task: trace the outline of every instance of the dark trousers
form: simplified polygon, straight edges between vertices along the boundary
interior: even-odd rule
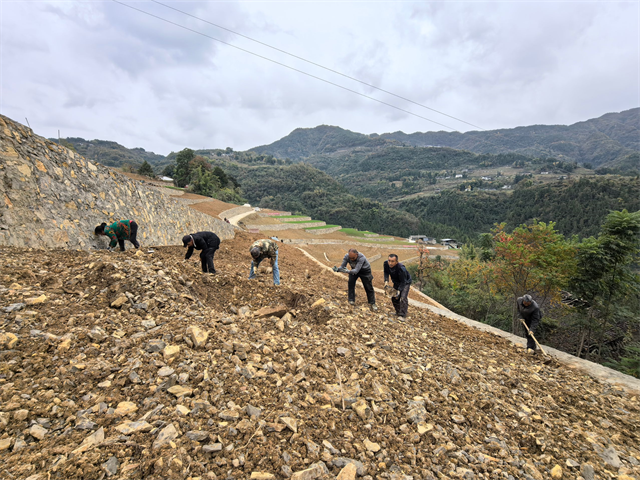
[[[534,335],[538,338],[539,327],[541,322],[539,321],[532,322],[532,320],[524,320],[527,326],[533,335]],[[537,346],[533,338],[526,332],[527,344],[527,349],[536,350]]]
[[[367,299],[369,304],[375,304],[375,294],[374,289],[372,283],[373,278],[372,274],[369,272],[365,274],[359,273],[355,275],[349,274],[348,285],[348,300],[355,302],[355,287],[357,279],[360,278],[362,282],[364,288],[367,295]]]
[[[139,242],[137,241],[138,223],[132,220],[130,223],[131,230],[130,239],[131,243],[136,247],[134,248],[139,248],[140,246]]]
[[[406,317],[408,308],[408,295],[410,290],[411,284],[407,284],[403,289],[398,297],[392,297],[392,303],[398,316]]]
[[[201,263],[202,267],[202,271],[206,273],[216,273],[214,266],[213,260],[215,252],[214,248],[207,248],[202,251],[200,255]]]
[[[137,239],[138,223],[132,220],[130,223],[130,234],[129,241],[133,244],[136,249],[140,247],[140,245]],[[119,245],[121,251],[125,251],[124,239],[118,239]]]

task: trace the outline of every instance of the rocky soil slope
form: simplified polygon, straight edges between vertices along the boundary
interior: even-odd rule
[[[352,310],[346,305],[346,282],[319,267],[292,246],[281,245],[282,287],[272,286],[268,275],[248,281],[248,245],[257,237],[241,233],[233,240],[224,241],[215,258],[218,275],[202,275],[198,264],[181,261],[185,250],[175,247],[120,253],[0,248],[0,478],[7,479],[300,479],[501,479],[594,478],[627,480],[640,477],[639,398],[553,362],[527,356],[504,340],[425,311],[411,310],[406,324],[394,319],[389,299],[379,298],[380,312],[373,314],[363,307],[364,291],[358,291],[358,307]]]

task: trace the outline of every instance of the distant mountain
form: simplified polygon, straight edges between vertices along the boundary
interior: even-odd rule
[[[486,131],[474,131],[465,133],[449,132],[431,132],[406,134],[402,132],[366,135],[325,125],[307,129],[297,129],[285,137],[271,144],[251,149],[258,153],[299,160],[312,156],[344,154],[364,148],[371,149],[399,145],[422,147],[446,147],[481,154],[517,153],[531,157],[553,157],[566,162],[590,163],[593,167],[622,167],[634,161],[634,154],[640,153],[640,107],[619,113],[609,113],[597,118],[570,125],[538,125]]]
[[[78,153],[86,158],[110,167],[121,167],[128,165],[137,168],[146,160],[154,169],[158,174],[167,165],[174,161],[165,156],[149,152],[142,148],[136,148],[130,149],[112,141],[98,140],[87,140],[77,137],[69,137],[61,139],[61,143],[67,147],[72,146]],[[51,139],[57,143],[57,139]]]
[[[476,131],[464,133],[432,132],[407,134],[400,132],[382,134],[381,137],[395,140],[414,146],[438,145],[480,153],[498,153],[513,152],[535,157],[550,156],[580,163],[591,163],[594,167],[605,166],[613,166],[627,156],[640,150],[640,107],[622,112],[605,114],[601,117],[577,123],[569,126],[559,125],[538,125],[487,131]]]
[[[365,135],[340,128],[335,126],[322,125],[314,128],[298,128],[285,137],[269,145],[255,147],[249,150],[258,154],[267,154],[279,158],[297,160],[316,155],[328,154],[365,147],[370,149],[389,145],[399,145],[399,142],[392,139],[384,139],[377,135]]]

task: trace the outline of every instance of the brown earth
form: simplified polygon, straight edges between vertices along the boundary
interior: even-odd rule
[[[358,290],[358,306],[352,310],[346,303],[346,282],[312,262],[293,246],[280,245],[281,287],[272,286],[269,274],[248,281],[248,245],[260,235],[238,234],[234,240],[224,241],[216,255],[217,275],[202,275],[197,262],[183,262],[184,249],[175,246],[120,253],[0,248],[0,479],[242,479],[246,478],[353,479],[352,462],[363,479],[544,479],[561,468],[565,478],[589,478],[592,467],[598,479],[628,479],[640,476],[638,397],[554,363],[526,355],[507,341],[426,311],[412,309],[407,323],[396,322],[388,299],[379,297],[380,312],[373,313],[364,308],[364,291]],[[205,341],[192,326],[210,334]]]
[[[208,197],[203,197],[207,200],[200,203],[193,204],[191,207],[201,212],[212,216],[217,217],[223,212],[237,207],[237,205],[233,204],[226,203],[216,199],[212,199]]]
[[[271,225],[275,224],[280,225],[282,222],[275,218],[269,217],[261,217],[258,213],[254,213],[243,218],[240,223],[247,225],[251,225],[256,224],[264,225],[268,224]],[[288,236],[285,238],[289,238]]]

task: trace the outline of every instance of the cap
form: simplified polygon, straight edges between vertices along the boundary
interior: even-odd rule
[[[258,247],[254,247],[250,249],[250,253],[253,258],[255,259],[259,257],[260,255],[260,248]]]
[[[189,246],[188,245],[193,239],[191,235],[186,235],[182,238],[183,246],[185,247]]]
[[[531,303],[532,301],[532,297],[528,294],[527,294],[523,296],[523,302]]]

